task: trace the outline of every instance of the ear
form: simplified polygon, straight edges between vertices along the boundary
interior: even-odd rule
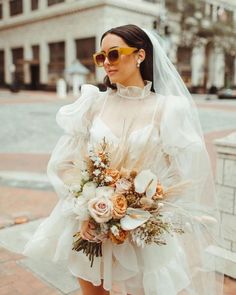
[[[138,58],[141,62],[145,59],[146,55],[145,50],[144,49],[140,49],[137,53],[137,60]]]

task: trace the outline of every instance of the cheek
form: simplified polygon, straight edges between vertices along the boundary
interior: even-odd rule
[[[120,68],[122,71],[124,75],[129,75],[133,73],[133,72],[137,70],[136,63],[133,57],[129,56],[122,56],[121,59],[120,64]]]

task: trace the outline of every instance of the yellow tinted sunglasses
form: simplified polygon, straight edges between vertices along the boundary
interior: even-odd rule
[[[96,66],[100,67],[104,66],[105,59],[107,58],[110,64],[115,64],[119,63],[121,54],[122,55],[129,55],[138,50],[137,48],[133,47],[127,47],[125,48],[119,47],[115,48],[113,48],[109,49],[107,53],[103,52],[104,51],[93,54],[93,56],[94,62]]]

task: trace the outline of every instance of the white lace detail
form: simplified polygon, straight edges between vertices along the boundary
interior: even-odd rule
[[[119,95],[121,97],[131,99],[141,99],[145,98],[149,96],[151,91],[152,83],[151,81],[146,81],[146,85],[143,88],[135,86],[124,86],[118,83],[116,84],[117,88],[117,95]]]

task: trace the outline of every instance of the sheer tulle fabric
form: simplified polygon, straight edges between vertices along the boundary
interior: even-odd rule
[[[53,152],[48,167],[48,175],[60,198],[59,202],[50,215],[40,226],[26,246],[24,254],[36,258],[66,262],[72,274],[98,285],[104,280],[104,288],[108,290],[116,289],[122,294],[144,295],[165,294],[193,294],[221,294],[217,290],[214,281],[214,264],[205,257],[207,247],[214,242],[212,238],[213,228],[204,223],[204,216],[212,216],[216,217],[213,197],[214,193],[207,153],[203,142],[192,126],[187,102],[178,97],[154,94],[149,91],[143,94],[150,87],[149,82],[144,90],[140,89],[142,98],[137,98],[137,89],[133,89],[136,96],[132,96],[132,88],[127,89],[127,95],[118,88],[118,92],[109,91],[101,94],[96,87],[89,85],[83,85],[81,96],[75,103],[61,108],[57,115],[57,122],[65,130],[65,134],[59,141]],[[120,167],[140,169],[151,169],[159,177],[162,184],[167,187],[184,180],[191,181],[191,185],[185,193],[168,200],[169,204],[169,211],[174,213],[175,218],[181,218],[187,232],[181,236],[167,237],[168,241],[167,246],[148,246],[144,248],[140,248],[127,241],[121,245],[115,245],[108,241],[103,244],[103,257],[96,259],[92,270],[88,259],[84,254],[75,252],[71,250],[73,235],[80,227],[72,211],[72,205],[66,194],[66,186],[72,182],[76,182],[73,173],[76,163],[82,163],[89,144],[99,143],[105,137],[110,142],[114,167]]]
[[[24,254],[36,258],[65,262],[73,275],[80,277],[91,282],[95,285],[99,285],[103,279],[105,289],[118,291],[122,294],[143,295],[171,295],[184,294],[218,295],[222,294],[222,276],[216,274],[214,257],[208,255],[208,246],[216,244],[219,222],[212,173],[197,113],[192,98],[178,74],[161,47],[157,37],[146,31],[153,45],[154,52],[154,88],[156,93],[150,92],[150,81],[143,89],[136,87],[125,87],[118,85],[117,91],[109,91],[102,93],[93,85],[83,85],[80,98],[74,103],[61,108],[57,115],[57,122],[65,131],[54,150],[48,165],[48,175],[60,199],[50,216],[41,224],[26,246]],[[183,193],[168,198],[166,206],[166,215],[183,223],[185,234],[167,237],[167,246],[150,246],[139,248],[128,241],[120,245],[115,245],[108,241],[103,243],[103,258],[96,258],[92,269],[86,255],[72,251],[72,236],[80,227],[73,214],[71,201],[67,196],[67,186],[77,181],[74,173],[78,164],[83,168],[83,160],[89,145],[98,143],[105,137],[110,143],[112,167],[134,169],[151,169],[158,177],[165,188],[185,181],[189,184]]]

